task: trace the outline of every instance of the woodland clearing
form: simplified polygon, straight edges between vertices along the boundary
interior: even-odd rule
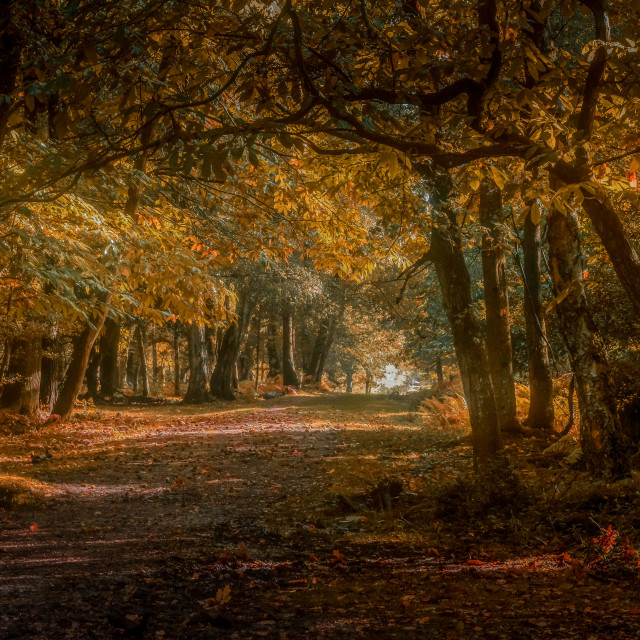
[[[324,638],[636,638],[640,632],[640,591],[636,575],[620,558],[607,562],[607,541],[600,540],[601,558],[594,555],[593,537],[610,524],[632,540],[640,521],[633,508],[637,480],[597,486],[584,475],[561,467],[535,466],[550,436],[513,440],[506,448],[517,475],[497,489],[505,494],[472,499],[471,452],[468,425],[432,428],[398,401],[363,395],[300,396],[269,400],[189,407],[173,405],[80,412],[69,426],[51,425],[19,436],[4,434],[0,440],[0,457],[6,470],[0,538],[0,635],[4,638]]]

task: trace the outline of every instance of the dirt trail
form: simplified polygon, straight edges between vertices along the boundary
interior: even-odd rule
[[[637,638],[640,631],[638,587],[614,582],[595,586],[547,556],[526,554],[489,563],[468,557],[485,557],[481,542],[474,546],[473,523],[469,523],[467,555],[448,549],[438,522],[411,522],[395,510],[388,512],[355,502],[383,477],[402,479],[404,495],[439,484],[456,468],[468,465],[470,453],[464,430],[428,431],[397,402],[355,396],[299,397],[260,403],[198,407],[147,407],[140,410],[89,412],[76,425],[49,427],[28,435],[0,438],[0,460],[5,474],[21,478],[43,495],[44,505],[6,512],[0,528],[0,638],[54,639],[59,638],[393,638]],[[35,465],[30,455],[47,447],[53,458]]]

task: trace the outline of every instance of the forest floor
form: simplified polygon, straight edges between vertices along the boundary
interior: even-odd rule
[[[190,407],[169,405],[78,412],[72,425],[50,425],[20,435],[0,434],[0,462],[2,469],[0,524],[0,638],[58,639],[103,638],[193,639],[208,638],[584,638],[640,638],[640,588],[633,551],[613,544],[613,532],[593,544],[609,524],[632,538],[640,528],[637,478],[615,487],[594,486],[581,473],[540,462],[540,452],[550,443],[542,437],[513,440],[506,446],[518,474],[479,493],[470,479],[471,453],[466,426],[425,427],[423,414],[409,413],[403,404],[377,396],[324,395]]]

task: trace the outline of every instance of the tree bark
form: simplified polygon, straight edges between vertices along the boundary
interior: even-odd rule
[[[234,379],[236,372],[236,366],[243,337],[247,330],[255,303],[247,294],[241,293],[238,298],[235,323],[228,327],[223,336],[219,346],[218,358],[210,379],[210,392],[216,398],[227,400],[235,400],[234,385]]]
[[[548,219],[548,235],[551,276],[556,292],[556,308],[566,334],[568,349],[575,380],[580,416],[580,438],[583,455],[589,470],[593,475],[616,479],[628,476],[630,468],[625,438],[616,411],[610,371],[602,341],[588,308],[584,290],[578,219],[575,213],[564,214],[552,209]]]
[[[534,224],[529,214],[524,222],[523,252],[524,310],[526,333],[530,401],[527,421],[528,427],[551,430],[554,424],[553,383],[550,366],[542,304],[541,273],[541,237],[540,224]]]
[[[327,319],[322,319],[319,326],[310,361],[308,366],[308,370],[305,370],[305,375],[310,375],[314,381],[316,381],[316,377],[320,362],[324,351],[329,329]]]
[[[60,415],[62,422],[67,422],[72,412],[77,397],[82,385],[93,345],[104,323],[108,308],[109,298],[99,309],[97,318],[93,319],[91,324],[87,324],[83,330],[74,340],[71,358],[63,384],[51,413]]]
[[[160,392],[159,385],[160,371],[160,367],[158,362],[157,345],[157,341],[154,340],[151,344],[152,354],[152,390],[153,394],[157,396]]]
[[[185,403],[196,404],[206,402],[210,399],[207,386],[208,370],[208,358],[204,326],[200,327],[195,324],[191,324],[189,328],[188,340],[190,373],[187,391],[184,400]]]
[[[89,360],[85,376],[85,380],[87,387],[87,391],[86,396],[80,396],[81,399],[88,398],[92,399],[95,405],[100,404],[102,400],[99,395],[98,389],[101,357],[99,351],[96,349],[94,344]]]
[[[271,317],[268,322],[267,331],[267,342],[266,340],[268,363],[269,367],[268,374],[268,378],[274,378],[281,373],[281,366],[277,343],[277,330],[275,322]]]
[[[146,359],[146,326],[142,323],[138,325],[137,343],[139,367],[139,370],[142,387],[142,391],[141,395],[144,397],[148,397],[149,393],[149,386],[148,369]]]
[[[126,379],[127,383],[131,388],[134,395],[136,395],[138,390],[138,385],[140,365],[139,359],[140,355],[140,351],[138,345],[138,336],[139,328],[137,324],[131,332],[127,354],[126,371]]]
[[[256,347],[256,362],[255,385],[256,391],[260,382],[261,372],[261,360],[262,356],[261,349],[261,337],[262,317],[262,313],[260,309],[257,316]]]
[[[254,316],[252,319],[247,338],[242,349],[238,364],[238,376],[240,380],[254,380],[254,365],[256,354],[256,349],[258,337],[257,336],[259,330],[258,317]]]
[[[9,380],[3,387],[0,402],[2,407],[23,415],[32,416],[36,413],[39,401],[42,355],[42,339],[39,335],[32,338],[16,340],[13,344],[7,373]]]
[[[345,388],[346,393],[352,393],[353,389],[353,370],[349,369],[346,373]]]
[[[469,412],[472,431],[475,469],[480,469],[495,458],[502,447],[501,443],[497,409],[492,386],[484,333],[474,309],[471,291],[471,282],[464,258],[460,231],[451,213],[451,220],[442,219],[432,227],[431,253],[442,292],[444,309],[451,325],[457,359]]]
[[[610,259],[614,270],[633,305],[636,314],[640,315],[640,262],[627,237],[621,222],[609,197],[602,187],[592,187],[594,194],[583,188],[582,192],[584,197],[583,206]]]
[[[41,376],[39,398],[39,403],[50,412],[57,399],[63,370],[61,347],[59,338],[55,334],[51,337],[43,337],[43,352],[41,368]]]
[[[443,373],[442,358],[440,354],[439,354],[436,359],[436,371],[437,381],[440,383],[444,382],[443,381]]]
[[[292,316],[290,312],[283,313],[283,385],[290,386],[299,387],[300,383],[295,369],[293,347],[293,327]]]
[[[110,317],[105,319],[104,328],[104,332],[100,340],[100,352],[101,356],[100,367],[100,393],[105,398],[111,398],[114,394],[116,390],[118,381],[118,364],[119,346],[121,331],[120,323],[116,320]]]
[[[327,321],[323,321],[319,329],[314,347],[312,359],[309,372],[315,382],[321,382],[328,355],[332,346],[336,331],[343,317],[346,307],[346,301],[343,299],[338,308],[337,312]]]
[[[605,190],[593,181],[588,155],[584,149],[578,162],[573,166],[561,160],[550,169],[550,180],[559,180],[566,185],[590,182],[589,187],[581,187],[580,191],[583,197],[582,206],[588,216],[608,255],[614,270],[627,294],[637,314],[640,314],[640,261],[629,241],[614,206]]]
[[[502,216],[502,193],[495,185],[485,181],[481,188],[480,199],[480,224],[484,227],[482,242],[482,262],[486,316],[487,351],[492,384],[497,408],[499,425],[502,431],[522,431],[516,414],[515,378],[514,374],[510,327],[509,305],[507,289],[506,264],[504,246],[504,235],[501,230]]]
[[[180,371],[179,348],[179,339],[180,329],[177,323],[174,326],[173,346],[174,358],[174,393],[176,397],[180,397]]]

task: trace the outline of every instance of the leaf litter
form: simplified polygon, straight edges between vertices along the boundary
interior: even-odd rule
[[[436,425],[410,414],[400,402],[365,396],[295,397],[238,405],[158,406],[80,414],[72,425],[54,425],[0,437],[0,456],[3,462],[0,543],[0,637],[12,638],[282,638],[636,638],[640,633],[640,605],[634,535],[640,522],[633,508],[638,493],[635,478],[625,487],[592,487],[579,473],[560,467],[535,467],[545,439],[515,440],[508,448],[518,475],[499,496],[480,491],[469,474],[471,457],[468,427],[462,422]]]

